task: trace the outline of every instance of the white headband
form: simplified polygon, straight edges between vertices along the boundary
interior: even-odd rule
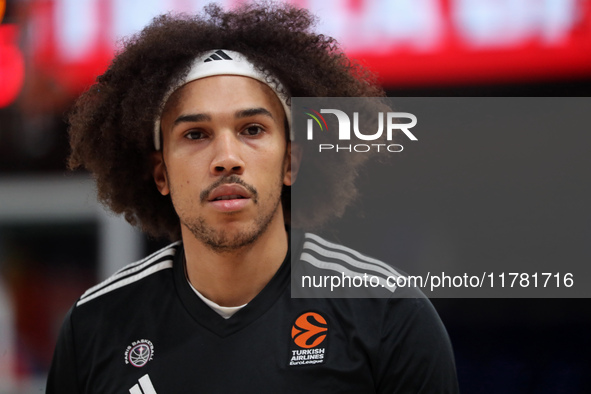
[[[171,87],[162,100],[162,106],[154,124],[154,145],[156,150],[160,150],[160,137],[161,115],[162,110],[166,102],[173,92],[182,86],[192,81],[207,77],[219,75],[235,75],[249,77],[264,83],[270,87],[280,100],[285,112],[290,131],[290,139],[293,140],[293,133],[291,130],[291,110],[287,103],[286,89],[276,80],[270,81],[268,77],[254,66],[245,56],[238,52],[222,49],[211,51],[195,59],[186,77]]]

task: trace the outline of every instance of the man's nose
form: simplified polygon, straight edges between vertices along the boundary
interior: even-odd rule
[[[241,153],[241,144],[238,137],[231,132],[222,132],[217,135],[213,142],[214,154],[211,164],[211,172],[215,175],[219,175],[242,174],[244,170],[244,164]]]

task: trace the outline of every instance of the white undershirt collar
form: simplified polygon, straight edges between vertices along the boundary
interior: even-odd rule
[[[225,319],[228,319],[241,309],[247,305],[246,304],[239,306],[231,307],[227,307],[221,306],[214,302],[208,299],[192,286],[191,282],[187,279],[188,283],[191,288],[201,299],[207,305],[222,317]]]

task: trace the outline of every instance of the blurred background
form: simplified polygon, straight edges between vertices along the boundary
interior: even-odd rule
[[[96,202],[92,180],[85,172],[68,172],[65,165],[68,149],[66,125],[62,119],[75,99],[106,69],[122,37],[138,31],[156,15],[170,11],[198,12],[209,0],[0,0],[0,393],[34,393],[42,392],[57,334],[65,313],[84,290],[120,267],[165,244],[148,238],[131,228],[122,219],[109,214]],[[591,1],[579,0],[293,0],[294,4],[311,9],[319,18],[318,31],[337,38],[350,57],[373,70],[391,97],[555,96],[588,97],[591,90]],[[433,299],[449,332],[455,349],[461,388],[464,393],[590,393],[591,303],[587,300],[483,300]],[[218,2],[229,8],[239,2],[231,0]]]

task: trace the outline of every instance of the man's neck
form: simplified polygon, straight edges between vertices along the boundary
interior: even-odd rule
[[[253,243],[230,252],[219,253],[208,246],[183,229],[183,240],[186,259],[188,278],[192,285],[196,289],[207,298],[221,306],[236,306],[243,305],[251,301],[265,286],[269,282],[284,260],[288,249],[288,238],[282,217],[272,221],[264,232]]]

